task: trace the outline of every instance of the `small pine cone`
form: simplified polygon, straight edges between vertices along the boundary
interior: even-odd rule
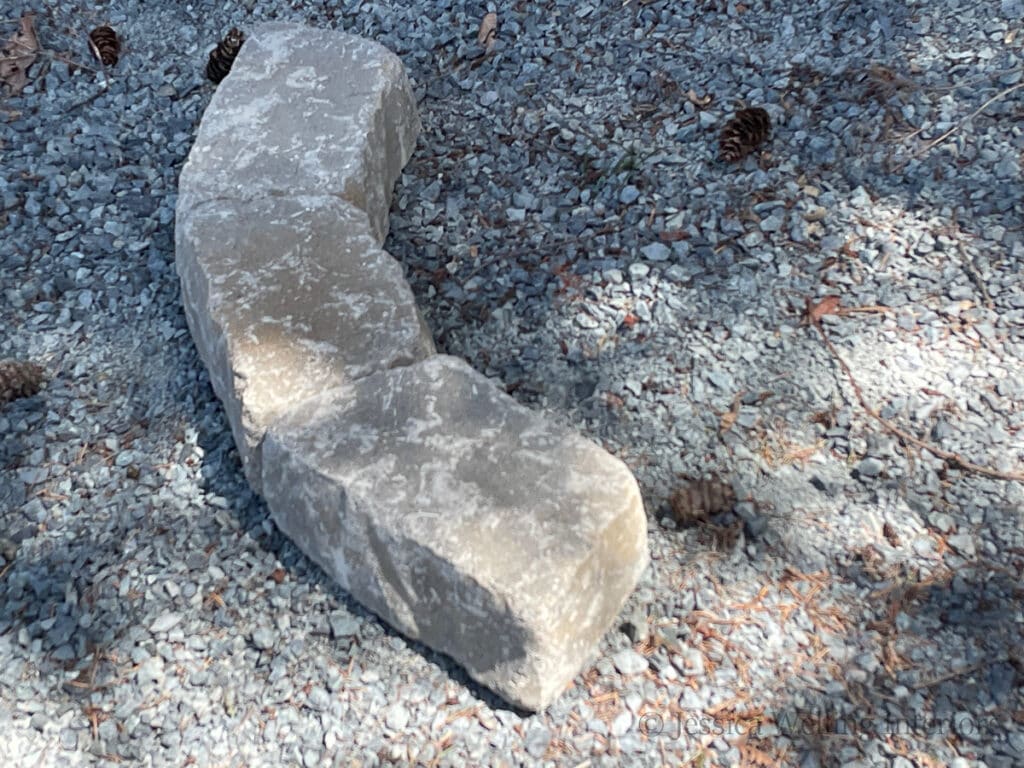
[[[761,144],[766,141],[771,130],[771,123],[767,111],[762,108],[755,107],[741,110],[726,124],[721,133],[719,141],[721,158],[728,163],[741,159],[752,152]]]
[[[19,398],[32,396],[38,392],[44,379],[44,370],[42,366],[31,362],[20,361],[12,359],[0,360],[0,406]]]
[[[206,69],[207,77],[217,85],[228,75],[245,39],[244,33],[236,28],[231,28],[223,40],[211,51]]]
[[[89,34],[90,46],[94,55],[104,66],[111,67],[115,66],[118,62],[120,50],[120,43],[114,30],[108,26],[101,26],[92,30]]]
[[[728,484],[716,479],[692,481],[677,489],[670,498],[670,505],[674,519],[679,526],[705,521],[714,515],[731,510],[736,498],[732,487]]]

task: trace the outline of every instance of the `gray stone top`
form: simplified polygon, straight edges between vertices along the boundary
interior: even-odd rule
[[[404,68],[399,58],[379,44],[352,35],[282,23],[263,24],[246,41],[233,66],[227,84],[222,84],[211,100],[179,182],[179,195],[185,208],[213,198],[251,199],[264,196],[327,194],[347,200],[366,213],[378,245],[385,240],[392,188],[414,148],[420,122]]]

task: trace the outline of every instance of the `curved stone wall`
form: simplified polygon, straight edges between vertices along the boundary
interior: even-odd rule
[[[380,247],[386,234],[391,189],[414,148],[420,121],[400,59],[373,42],[345,34],[283,24],[266,24],[253,31],[202,119],[194,147],[180,177],[176,227],[176,259],[189,328],[232,427],[247,479],[265,499],[277,526],[355,598],[405,634],[455,658],[476,679],[519,707],[538,710],[554,700],[592,655],[647,564],[646,519],[636,482],[624,464],[590,441],[531,412],[461,360],[436,354],[400,265]]]

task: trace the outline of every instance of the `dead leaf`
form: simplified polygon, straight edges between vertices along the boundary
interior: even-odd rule
[[[892,548],[898,548],[900,544],[900,539],[896,530],[889,522],[884,522],[882,530],[884,536]]]
[[[678,525],[685,525],[703,521],[716,514],[730,510],[736,498],[732,487],[716,478],[691,481],[674,491],[670,499],[670,505],[673,517]]]
[[[690,235],[689,231],[685,230],[667,230],[661,232],[659,235],[660,240],[664,242],[674,242],[689,239]]]
[[[820,324],[822,318],[827,315],[837,315],[840,308],[840,297],[835,295],[830,295],[825,297],[815,304],[811,299],[807,299],[806,304],[806,318],[808,322],[814,325]]]
[[[744,390],[735,395],[728,411],[722,414],[720,418],[720,434],[724,434],[730,430],[734,424],[739,414],[741,404],[741,400],[746,391]]]
[[[605,392],[603,395],[606,405],[613,408],[620,408],[624,406],[624,400],[619,396],[610,392]]]
[[[485,48],[486,52],[490,52],[495,43],[497,34],[497,14],[493,12],[489,12],[484,16],[479,29],[477,41],[480,46]]]
[[[809,416],[809,421],[820,425],[828,429],[833,428],[836,424],[836,413],[834,408],[831,409],[817,412]]]
[[[27,71],[34,62],[40,49],[38,40],[34,28],[34,13],[27,13],[21,16],[19,29],[0,48],[0,81],[9,87],[11,95],[18,95],[29,82]]]
[[[281,568],[276,568],[271,574],[271,578],[275,583],[280,584],[285,580],[286,576],[286,571]]]
[[[699,96],[694,89],[690,88],[687,92],[687,98],[693,105],[699,108],[707,107],[713,101],[713,95],[707,94],[704,96]]]

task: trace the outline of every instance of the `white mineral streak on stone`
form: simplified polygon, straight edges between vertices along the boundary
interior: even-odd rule
[[[443,355],[411,366],[384,371],[304,403],[271,426],[264,445],[264,493],[278,527],[359,600],[408,635],[454,657],[479,681],[519,706],[535,709],[550,703],[579,670],[617,614],[647,562],[645,515],[636,482],[624,464],[597,446],[521,406],[460,360]]]

